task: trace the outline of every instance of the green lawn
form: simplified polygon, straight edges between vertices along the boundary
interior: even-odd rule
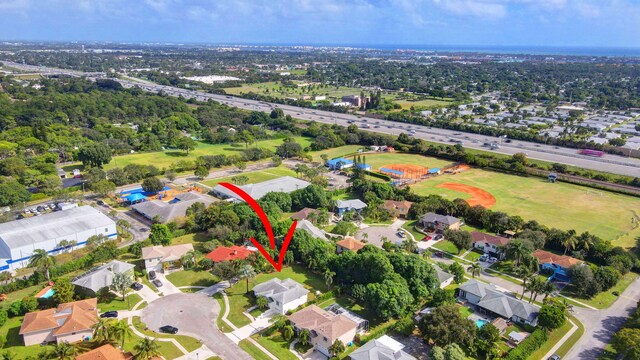
[[[453,242],[446,240],[440,240],[432,246],[434,248],[451,253],[451,254],[458,255],[462,253],[463,252],[459,251]]]
[[[326,286],[323,279],[319,276],[312,274],[305,268],[296,264],[292,267],[284,267],[281,272],[276,272],[265,274],[259,274],[254,280],[249,282],[249,291],[257,284],[262,283],[276,277],[280,279],[290,278],[300,283],[304,286],[312,291],[309,295],[309,301],[313,298],[313,291],[318,290],[322,291],[326,291]],[[229,300],[230,310],[228,320],[239,328],[250,323],[250,320],[242,313],[253,305],[253,295],[246,292],[246,282],[243,280],[226,290]]]
[[[218,302],[220,307],[220,311],[218,316],[216,320],[216,323],[219,330],[226,333],[231,332],[234,330],[222,320],[222,315],[224,314],[226,306],[225,307],[224,299],[223,299],[221,294],[220,293],[216,293],[213,297]]]
[[[244,175],[242,176],[247,176],[249,180],[248,183],[256,183],[270,180],[285,176],[289,176],[296,177],[296,173],[292,170],[285,166],[281,166],[276,168],[271,168],[264,170],[255,171],[239,173],[235,176]],[[200,182],[208,186],[214,187],[221,182],[229,182],[233,183],[232,179],[233,176],[225,177],[207,180]]]
[[[474,262],[478,261],[478,260],[481,256],[481,254],[477,252],[473,251],[469,251],[464,257],[464,259]]]
[[[211,286],[215,284],[221,280],[208,271],[184,270],[180,271],[174,272],[166,276],[168,280],[172,282],[176,287],[189,286],[202,286],[206,287]]]
[[[165,168],[169,168],[171,164],[175,163],[181,160],[186,160],[195,161],[197,157],[205,155],[216,155],[221,154],[228,155],[239,154],[246,148],[244,144],[211,144],[199,142],[195,150],[190,151],[188,155],[183,151],[176,149],[171,149],[163,151],[130,154],[119,156],[115,156],[109,164],[104,166],[105,170],[115,167],[124,167],[129,164],[136,164],[147,165],[152,164],[160,169]],[[250,145],[275,150],[275,148],[283,143],[283,139],[270,139],[268,140],[262,140]],[[310,145],[311,139],[298,136],[294,139],[304,148]],[[71,170],[78,167],[78,164],[73,164],[64,167],[65,170]]]
[[[339,147],[313,152],[313,161],[322,161],[321,155],[326,154],[329,160],[330,159],[347,156],[348,155],[357,153],[358,150],[364,148],[359,145],[347,145]]]
[[[362,89],[342,86],[336,88],[335,86],[321,87],[316,86],[312,89],[310,86],[286,87],[277,82],[263,82],[261,83],[244,84],[239,87],[224,88],[226,93],[232,95],[240,95],[252,92],[258,94],[262,94],[280,98],[293,97],[301,100],[303,95],[318,96],[327,96],[327,99],[332,98],[340,98],[347,95],[359,95]],[[314,101],[313,98],[309,100]]]
[[[157,333],[148,329],[146,329],[146,325],[142,322],[138,316],[134,316],[132,319],[133,326],[139,331],[145,335],[150,337],[159,338],[164,338],[166,339],[171,338],[177,340],[186,350],[190,352],[196,350],[202,346],[201,342],[197,339],[188,336],[180,335],[174,335]]]
[[[253,359],[258,360],[270,360],[272,359],[268,356],[258,348],[246,339],[239,341],[239,347],[249,354]]]
[[[377,171],[382,167],[393,165],[404,164],[419,165],[428,168],[442,168],[453,163],[451,161],[439,159],[434,157],[425,156],[416,154],[400,153],[396,153],[376,152],[378,153],[365,154],[363,155],[366,163],[371,165],[373,171]]]
[[[169,342],[161,341],[156,341],[159,347],[159,351],[166,360],[170,360],[175,359],[184,355],[181,350],[176,347],[173,343]],[[134,347],[137,343],[143,339],[134,334],[129,338],[125,342],[124,351],[135,353]]]
[[[543,178],[518,176],[477,169],[472,169],[453,175],[442,175],[411,186],[414,192],[421,195],[438,194],[450,200],[457,198],[468,199],[471,195],[437,187],[440,183],[449,182],[459,183],[477,187],[489,192],[496,198],[496,203],[491,209],[505,212],[511,215],[518,215],[527,220],[536,220],[547,226],[566,230],[574,229],[579,233],[586,231],[611,241],[616,245],[627,247],[635,246],[635,238],[640,236],[640,228],[633,229],[631,222],[632,212],[638,209],[638,198],[589,188],[561,182],[553,184],[546,182]]]
[[[203,244],[207,241],[212,239],[205,233],[193,233],[189,234],[178,237],[171,239],[171,245],[175,245],[186,244],[188,243],[193,244],[195,250],[205,254],[206,252],[203,247]]]
[[[289,343],[284,339],[279,331],[275,331],[270,335],[266,335],[265,332],[253,335],[252,338],[274,355],[281,360],[297,360],[297,358],[294,354],[289,351]]]
[[[547,341],[537,350],[532,353],[528,358],[528,360],[537,360],[542,359],[545,354],[553,348],[572,327],[571,323],[567,320],[564,325],[559,328],[554,330],[549,333]]]
[[[412,221],[408,221],[403,224],[402,228],[410,232],[414,237],[416,241],[422,241],[422,240],[425,236],[425,234],[418,232],[415,228],[415,226],[417,222],[417,220],[410,220]]]
[[[589,299],[578,298],[571,290],[571,285],[564,288],[561,292],[561,294],[575,299],[581,302],[599,309],[605,309],[612,305],[618,297],[612,293],[616,292],[621,295],[627,287],[638,277],[638,274],[630,272],[624,275],[616,285],[607,291],[601,292]]]
[[[131,310],[136,304],[143,299],[137,294],[132,292],[126,296],[126,298],[124,302],[120,296],[116,297],[107,302],[98,304],[98,308],[100,312],[123,310]]]
[[[574,317],[570,315],[570,319],[579,327],[569,338],[566,342],[557,349],[555,353],[562,357],[564,357],[580,338],[581,338],[585,331],[584,325]]]
[[[458,310],[459,310],[460,315],[464,318],[466,318],[470,316],[473,312],[472,310],[465,306],[459,306]]]
[[[1,353],[7,352],[7,350],[17,355],[16,359],[23,359],[39,353],[44,350],[48,350],[53,349],[53,346],[49,345],[45,347],[39,345],[35,345],[24,347],[22,338],[19,332],[23,317],[17,317],[9,318],[4,325],[0,327],[0,336],[5,337],[7,341]]]

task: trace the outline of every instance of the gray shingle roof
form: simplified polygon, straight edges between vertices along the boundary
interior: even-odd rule
[[[254,294],[257,296],[264,296],[278,301],[283,304],[287,303],[309,293],[309,290],[305,289],[301,284],[289,278],[282,280],[274,278],[266,282],[256,285],[253,289]]]
[[[91,270],[85,273],[79,277],[73,280],[72,284],[85,288],[90,289],[95,292],[96,292],[104,287],[110,287],[116,274],[122,273],[131,270],[135,267],[134,265],[116,260],[115,260]]]
[[[456,223],[460,221],[461,220],[457,218],[452,216],[445,215],[441,215],[434,213],[427,213],[421,217],[421,221],[423,222],[432,223],[439,222],[437,223],[442,223],[447,225],[451,225]]]
[[[491,311],[505,318],[510,318],[515,315],[523,319],[532,320],[536,318],[539,311],[539,307],[510,296],[497,290],[494,285],[485,284],[475,280],[470,280],[460,286],[460,290],[477,296],[481,298],[477,305],[483,308]]]
[[[103,227],[113,225],[114,221],[99,211],[88,205],[71,209],[45,214],[41,216],[27,218],[0,224],[0,238],[6,243],[9,248],[18,248],[27,245],[33,245],[53,239],[57,239],[72,236],[78,233]]]
[[[352,199],[348,200],[337,200],[336,203],[336,207],[339,208],[343,208],[354,209],[358,210],[363,209],[367,207],[366,203],[358,199]]]
[[[435,269],[437,278],[438,278],[439,284],[441,284],[450,279],[454,277],[455,276],[451,274],[442,270],[436,266],[436,267],[433,268]]]
[[[329,240],[326,237],[324,232],[312,224],[310,221],[306,220],[299,220],[296,229],[304,230],[314,237],[317,238],[327,241]]]
[[[383,338],[387,338],[394,342],[398,342],[388,337],[384,336],[379,339],[372,340],[353,352],[350,356],[350,359],[355,360],[414,360],[417,359],[404,351],[396,347],[395,349],[391,348]]]
[[[306,181],[289,176],[285,176],[279,178],[253,184],[249,184],[240,186],[239,187],[253,198],[257,200],[261,198],[269,192],[279,192],[290,193],[297,190],[303,189],[310,185],[310,183]],[[222,194],[227,197],[236,199],[242,201],[240,197],[228,189],[220,185],[213,187],[213,191]]]
[[[187,192],[176,196],[175,198],[179,200],[172,203],[166,202],[159,200],[155,200],[134,204],[132,208],[146,217],[152,219],[157,216],[159,217],[161,223],[169,222],[177,218],[185,216],[188,208],[195,203],[199,202],[207,206],[216,201],[212,197],[194,192]]]

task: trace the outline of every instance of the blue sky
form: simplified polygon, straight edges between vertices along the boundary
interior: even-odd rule
[[[316,44],[399,44],[510,46],[557,46],[640,47],[640,0],[0,0],[0,40],[150,41],[171,42]]]

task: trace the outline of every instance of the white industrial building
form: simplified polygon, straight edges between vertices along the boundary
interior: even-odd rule
[[[88,238],[95,235],[103,235],[113,239],[117,237],[116,223],[104,214],[90,206],[82,206],[76,208],[45,214],[41,216],[27,218],[0,224],[0,271],[7,270],[14,270],[26,266],[32,253],[37,249],[42,249],[54,254],[64,249],[58,244],[63,240],[76,242],[75,248],[84,247]]]

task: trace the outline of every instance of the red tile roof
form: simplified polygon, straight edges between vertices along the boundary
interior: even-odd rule
[[[575,265],[583,264],[583,261],[569,256],[563,255],[558,255],[544,250],[538,249],[531,254],[538,259],[540,264],[550,263],[558,265],[564,268],[570,268]]]
[[[307,219],[310,214],[314,213],[318,213],[321,211],[316,209],[310,208],[303,208],[303,209],[291,215],[291,218],[297,220],[303,220]]]
[[[234,246],[230,247],[220,246],[205,256],[215,262],[229,261],[238,259],[242,260],[247,258],[253,252],[245,247],[238,246]]]
[[[356,252],[364,247],[365,245],[363,242],[359,241],[352,237],[347,236],[342,240],[336,242],[336,246],[337,244],[343,248]]]
[[[471,233],[471,235],[473,242],[483,242],[495,245],[496,246],[503,246],[509,243],[513,239],[488,234],[475,231]]]
[[[61,304],[56,308],[49,309],[27,313],[24,318],[20,329],[19,334],[24,334],[46,330],[50,329],[54,329],[54,335],[61,335],[76,332],[90,330],[93,325],[98,321],[97,308],[97,298],[93,298],[73,302]]]
[[[130,353],[124,353],[111,345],[107,344],[99,347],[86,353],[77,356],[75,360],[129,360],[133,359],[133,355]]]

